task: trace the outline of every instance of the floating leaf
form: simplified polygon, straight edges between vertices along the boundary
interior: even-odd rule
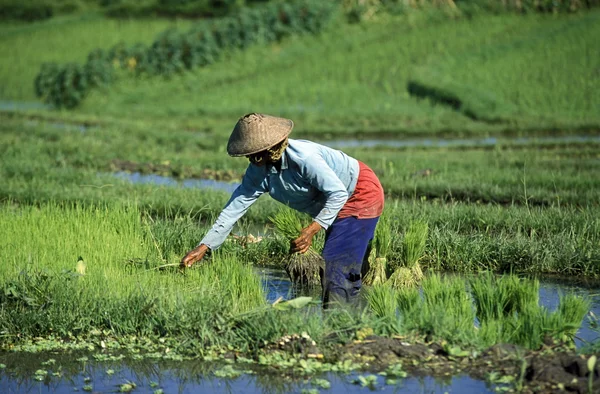
[[[302,296],[304,297],[298,297],[291,300],[285,302],[281,302],[273,305],[273,307],[279,310],[299,309],[304,307],[310,303],[313,299],[312,297]]]

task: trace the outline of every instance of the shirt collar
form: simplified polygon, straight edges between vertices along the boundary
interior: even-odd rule
[[[283,172],[283,170],[288,169],[288,165],[287,148],[282,155],[281,160],[281,166],[280,168]],[[269,165],[268,170],[269,173],[276,174],[277,172],[277,168],[273,165]]]
[[[281,167],[282,171],[283,170],[288,168],[288,162],[287,151],[287,147],[286,150],[283,152],[281,160],[282,160]]]

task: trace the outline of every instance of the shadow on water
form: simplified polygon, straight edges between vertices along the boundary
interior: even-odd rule
[[[208,179],[190,179],[178,180],[172,177],[150,174],[142,174],[138,172],[131,173],[125,172],[117,172],[112,175],[120,179],[139,184],[151,184],[163,186],[171,186],[187,188],[211,189],[225,191],[231,194],[239,185],[239,183],[231,182],[219,181]]]
[[[422,147],[486,147],[504,144],[514,145],[541,144],[572,143],[583,143],[587,142],[600,143],[600,136],[596,135],[578,135],[573,136],[555,136],[533,137],[503,138],[490,137],[479,139],[446,139],[442,138],[430,139],[425,138],[408,140],[390,139],[348,139],[325,141],[320,142],[327,146],[338,149],[349,148],[362,148],[385,147],[399,148]]]
[[[0,370],[0,391],[5,394],[42,393],[107,392],[124,392],[124,384],[136,384],[132,392],[141,393],[163,392],[168,393],[300,393],[306,390],[323,388],[323,378],[329,382],[330,387],[326,392],[335,393],[363,393],[375,390],[392,393],[494,393],[493,388],[483,382],[464,376],[458,376],[439,379],[428,377],[412,377],[399,380],[393,384],[387,384],[384,377],[378,376],[375,384],[369,388],[352,382],[360,375],[355,372],[347,375],[328,373],[309,378],[302,376],[290,377],[268,374],[253,366],[236,364],[234,366],[196,361],[185,362],[137,360],[124,359],[116,362],[77,361],[78,356],[47,354],[16,354],[0,353],[0,360],[6,367]],[[237,377],[223,377],[222,373],[231,373],[232,369],[243,373]],[[53,363],[48,365],[48,359]]]

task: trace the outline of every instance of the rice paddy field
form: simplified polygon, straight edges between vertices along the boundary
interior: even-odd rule
[[[0,22],[0,73],[0,391],[7,392],[128,391],[155,392],[253,390],[257,392],[363,392],[370,389],[440,392],[597,392],[600,386],[598,316],[600,301],[600,93],[600,14],[597,9],[568,13],[491,13],[427,7],[380,14],[357,23],[347,23],[342,9],[319,34],[292,34],[280,40],[225,51],[211,64],[165,77],[118,72],[110,85],[91,89],[75,109],[56,109],[36,97],[33,83],[43,62],[84,63],[91,50],[118,45],[149,45],[166,29],[186,30],[207,22],[184,19],[110,19],[94,10],[35,22]],[[371,256],[371,272],[359,307],[322,311],[318,286],[297,286],[284,276],[290,242],[272,219],[286,213],[269,197],[262,197],[238,223],[226,244],[192,269],[180,270],[179,259],[202,239],[244,173],[248,160],[228,157],[225,146],[236,119],[251,111],[293,118],[296,125],[291,138],[307,138],[339,149],[368,164],[378,175],[386,192],[386,206]],[[546,300],[549,283],[561,283],[551,303]],[[319,253],[324,235],[319,234],[313,249]],[[307,217],[287,217],[306,224]]]

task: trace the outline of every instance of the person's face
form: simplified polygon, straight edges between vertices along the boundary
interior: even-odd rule
[[[268,158],[268,154],[266,150],[250,155],[245,156],[248,158],[250,162],[260,167],[264,166],[267,162]]]

